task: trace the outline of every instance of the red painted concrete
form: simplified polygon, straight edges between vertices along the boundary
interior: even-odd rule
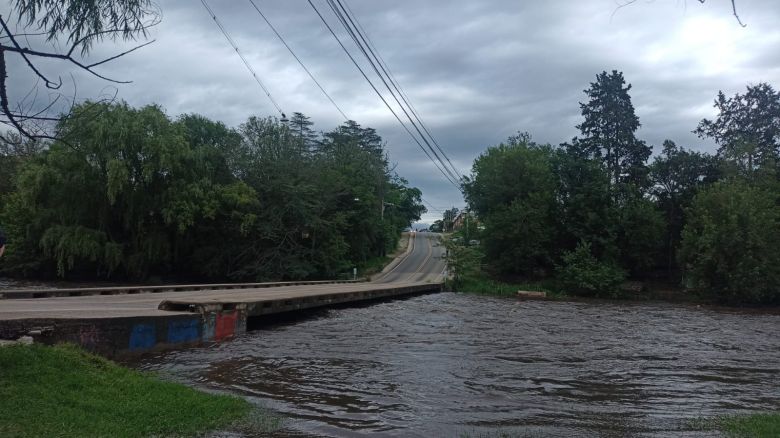
[[[238,312],[236,311],[229,312],[218,313],[216,317],[215,340],[219,340],[231,337],[235,334]]]

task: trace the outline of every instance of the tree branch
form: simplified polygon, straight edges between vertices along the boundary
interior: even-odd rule
[[[21,56],[27,64],[34,72],[37,76],[45,81],[47,88],[54,89],[58,89],[63,85],[60,77],[59,83],[55,83],[47,78],[47,77],[40,72],[24,53],[20,52]],[[7,35],[13,45],[16,49],[21,50],[22,48],[16,40],[14,36],[11,32],[1,14],[0,17],[0,24]]]
[[[5,115],[7,116],[10,123],[22,134],[31,139],[35,138],[31,134],[27,132],[23,126],[16,120],[9,107],[6,84],[7,75],[7,71],[5,59],[5,47],[0,44],[0,107]]]

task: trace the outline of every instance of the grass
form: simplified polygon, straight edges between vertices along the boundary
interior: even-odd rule
[[[565,295],[559,292],[545,281],[534,282],[512,283],[502,282],[484,276],[478,277],[463,277],[455,290],[466,293],[470,293],[482,295],[515,296],[519,290],[528,291],[539,291],[546,292],[548,297],[555,299],[564,297]]]
[[[395,250],[385,256],[380,256],[369,259],[362,263],[358,267],[358,278],[368,278],[380,272],[397,257],[406,251],[409,243],[409,233],[405,232],[400,236],[398,244]]]
[[[180,384],[162,381],[152,375],[125,368],[107,360],[87,353],[74,346],[15,345],[0,348],[0,437],[36,437],[47,436],[70,437],[105,436],[117,437],[192,436],[215,430],[224,430],[234,426],[240,429],[273,426],[263,419],[260,426],[256,424],[265,414],[246,401],[233,396],[208,394]]]
[[[728,436],[736,438],[773,438],[780,437],[780,413],[762,413],[750,415],[727,417],[720,419],[718,422],[719,429],[726,433]]]
[[[362,263],[358,267],[358,278],[367,278],[383,270],[385,266],[391,262],[395,258],[390,256],[380,256],[369,259]]]
[[[520,432],[501,430],[496,431],[482,432],[462,432],[459,434],[459,438],[537,438],[545,436],[540,432]]]
[[[691,420],[688,424],[688,430],[701,431],[720,430],[726,437],[735,438],[773,438],[780,437],[780,412],[776,413],[761,413],[748,415],[726,416],[711,418],[699,418]]]

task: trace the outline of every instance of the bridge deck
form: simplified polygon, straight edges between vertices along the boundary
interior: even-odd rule
[[[6,294],[0,300],[0,339],[14,339],[31,334],[39,342],[52,343],[65,341],[77,343],[88,349],[111,356],[128,352],[140,352],[152,349],[226,339],[246,331],[248,318],[330,305],[437,291],[441,291],[444,266],[440,246],[436,245],[434,236],[411,238],[408,250],[371,282],[318,283],[275,285],[267,284],[197,285],[71,289],[52,291],[0,291]]]
[[[374,297],[389,296],[415,292],[440,290],[440,284],[419,282],[385,284],[363,283],[317,285],[298,285],[267,288],[208,290],[181,292],[166,292],[138,295],[119,295],[107,296],[103,295],[38,299],[17,299],[0,301],[0,320],[37,319],[100,319],[139,316],[144,317],[196,312],[198,307],[246,304],[249,309],[260,307],[281,309],[290,305],[295,301],[304,301],[319,297],[328,297],[332,303],[362,300],[366,292],[375,292]],[[256,310],[249,315],[272,313]],[[330,304],[326,301],[319,301],[324,305]]]

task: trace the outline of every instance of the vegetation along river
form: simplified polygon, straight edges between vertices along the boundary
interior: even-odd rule
[[[359,307],[322,310],[298,321],[268,324],[235,340],[205,348],[171,352],[143,360],[139,367],[160,372],[193,385],[227,391],[261,403],[288,418],[282,435],[325,436],[478,436],[499,431],[528,436],[711,436],[713,432],[689,431],[692,418],[780,409],[780,314],[655,303],[528,302],[463,294],[441,293]]]

